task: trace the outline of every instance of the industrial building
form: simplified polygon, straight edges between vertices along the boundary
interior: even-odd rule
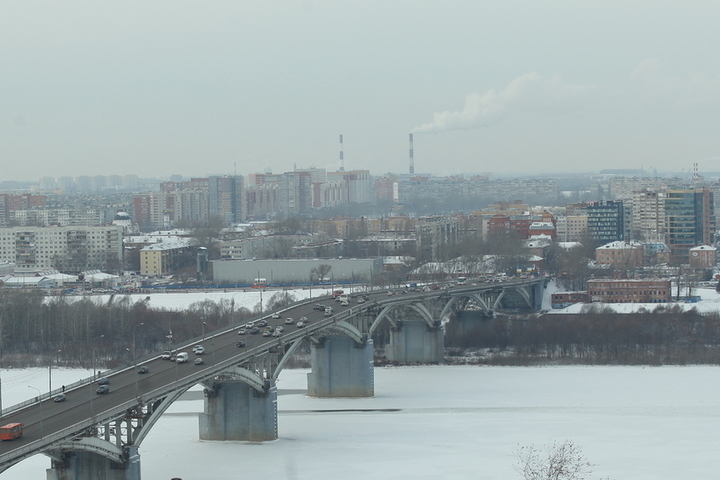
[[[324,259],[254,260],[217,260],[211,261],[214,284],[250,284],[255,283],[257,279],[263,279],[269,284],[309,284],[314,273],[322,264],[331,267],[325,277],[325,281],[344,282],[372,282],[373,277],[383,272],[382,258],[370,259]]]

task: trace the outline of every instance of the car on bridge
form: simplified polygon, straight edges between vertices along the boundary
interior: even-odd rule
[[[246,346],[245,342],[243,341],[238,341],[236,344],[236,348],[242,348]]]
[[[246,329],[244,328],[240,328],[238,331],[238,335],[245,335],[246,333]]]
[[[108,378],[102,377],[104,378],[100,378],[97,382],[97,384],[101,386],[105,385],[109,385],[110,382]]]
[[[279,319],[280,318],[280,314],[278,313],[273,313],[271,317],[271,318],[275,319]]]
[[[201,345],[195,345],[193,348],[193,353],[194,351],[195,355],[203,355],[205,354],[205,350],[203,346]]]
[[[57,403],[64,402],[66,399],[66,397],[64,393],[61,393],[53,397],[53,401]]]
[[[286,318],[284,323],[290,325],[295,323],[295,320],[292,318]]]
[[[203,365],[204,363],[204,362],[203,358],[199,357],[198,357],[194,359],[194,365]]]
[[[149,371],[148,367],[146,366],[140,366],[137,371],[138,374],[147,374]]]
[[[180,364],[181,363],[187,363],[189,359],[189,356],[187,352],[181,352],[176,355],[176,363]]]
[[[171,351],[164,351],[161,355],[161,359],[166,360],[170,360],[172,353]]]
[[[101,385],[97,388],[96,393],[98,395],[106,394],[109,393],[109,385],[105,384],[106,385]]]
[[[302,328],[306,326],[305,322],[303,321],[298,321],[296,325],[297,328]]]

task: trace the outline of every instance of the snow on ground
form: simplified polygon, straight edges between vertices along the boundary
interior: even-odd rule
[[[125,297],[129,298],[131,303],[142,302],[146,301],[148,306],[152,308],[172,310],[184,310],[194,303],[209,300],[218,303],[222,301],[230,302],[235,301],[235,309],[244,307],[252,311],[260,301],[260,290],[251,289],[243,290],[229,290],[213,290],[153,292],[148,293],[80,296],[70,296],[64,297],[69,301],[84,299],[89,299],[100,304],[107,304],[110,299],[117,301]],[[330,294],[330,290],[326,288],[315,288],[311,289],[301,289],[275,290],[269,289],[263,291],[262,296],[264,309],[273,295],[279,292],[286,291],[295,296],[296,300],[301,300]]]
[[[279,440],[264,443],[199,441],[197,413],[203,410],[201,392],[191,392],[186,400],[181,399],[164,415],[141,446],[143,478],[151,480],[172,478],[218,480],[261,478],[330,480],[343,479],[506,479],[521,478],[514,470],[517,446],[573,440],[594,465],[595,478],[646,480],[673,480],[689,478],[716,478],[720,460],[716,455],[720,415],[720,370],[716,367],[546,367],[526,368],[502,367],[430,366],[375,369],[375,397],[359,399],[316,399],[305,396],[307,370],[284,370],[279,378]],[[34,395],[27,385],[47,389],[47,370],[2,370],[3,401],[6,406]],[[42,478],[50,460],[40,454],[10,469],[1,478]],[[54,382],[70,383],[87,371],[53,370]],[[331,414],[320,410],[342,410]]]
[[[720,294],[713,288],[697,288],[694,294],[700,296],[700,301],[693,303],[676,302],[662,304],[652,303],[605,304],[601,303],[588,304],[577,303],[562,309],[550,309],[548,298],[552,292],[546,291],[543,300],[543,309],[549,310],[552,314],[562,314],[566,313],[573,314],[582,313],[583,308],[593,305],[598,308],[609,308],[618,313],[633,313],[643,309],[648,311],[652,311],[660,306],[665,307],[676,305],[680,306],[684,310],[690,310],[694,308],[701,313],[720,312]],[[547,289],[550,290],[550,284]]]

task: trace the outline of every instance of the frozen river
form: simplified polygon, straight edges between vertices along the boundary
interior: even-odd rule
[[[644,480],[717,479],[720,461],[716,456],[720,426],[720,370],[716,367],[557,367],[535,368],[431,366],[425,367],[375,368],[375,398],[353,399],[316,399],[305,396],[307,370],[283,370],[279,382],[279,440],[262,444],[239,442],[199,442],[197,413],[202,410],[202,395],[198,387],[170,408],[140,447],[144,480],[179,478],[212,480],[246,478],[335,480],[342,479],[520,479],[515,470],[517,446],[572,440],[594,465],[595,478]],[[47,390],[47,370],[2,370],[3,405],[8,405],[34,395],[28,385]],[[40,455],[7,470],[1,478],[43,479],[50,460]],[[68,383],[88,373],[84,371],[53,370],[53,384]]]

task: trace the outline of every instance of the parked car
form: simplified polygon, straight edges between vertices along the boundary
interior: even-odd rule
[[[203,358],[199,357],[198,357],[194,359],[194,365],[203,365],[204,363],[204,362]]]
[[[100,378],[97,382],[97,384],[102,386],[103,385],[109,385],[110,382],[108,378],[102,377],[104,378]]]
[[[239,348],[245,347],[246,345],[244,341],[239,341],[236,343],[236,347]]]
[[[109,387],[106,383],[105,385],[101,385],[97,388],[96,393],[97,395],[105,394],[109,393]]]
[[[57,403],[66,401],[66,397],[64,393],[61,393],[53,397],[53,401]]]
[[[140,366],[137,371],[138,374],[147,374],[149,371],[148,367],[146,366]]]

